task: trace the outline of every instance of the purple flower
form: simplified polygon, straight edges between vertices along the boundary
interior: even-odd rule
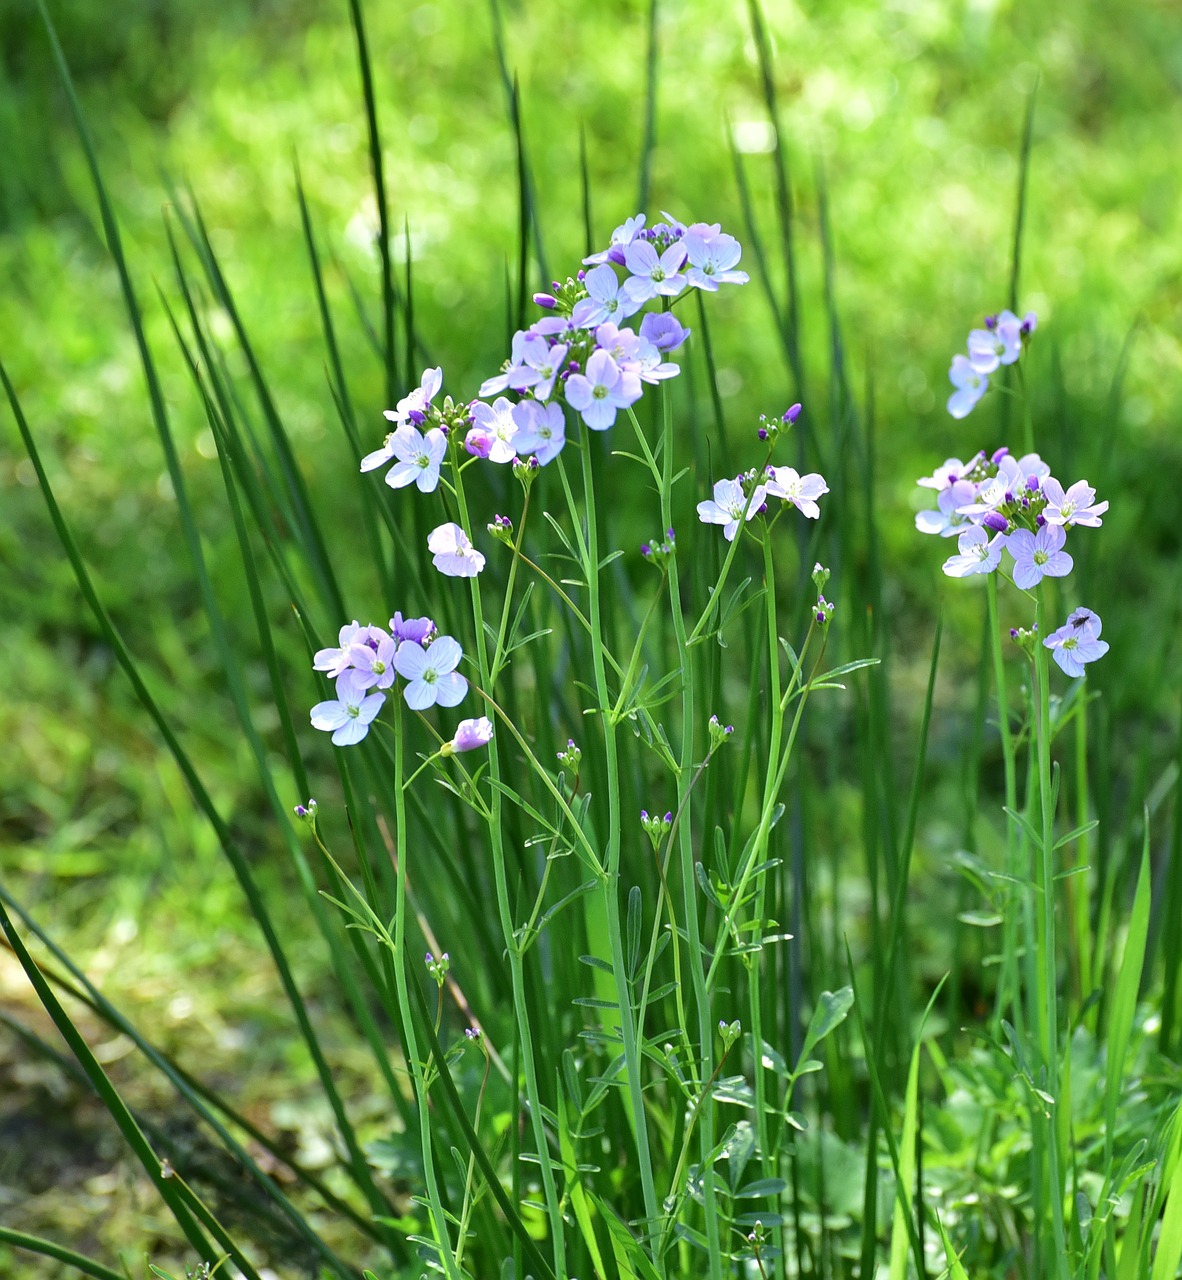
[[[310,716],[312,727],[331,733],[334,746],[352,745],[362,740],[367,735],[369,725],[378,713],[385,700],[385,695],[380,693],[366,695],[354,672],[346,671],[336,679],[337,700],[319,702],[311,709]]]
[[[1049,476],[1043,481],[1042,490],[1048,504],[1043,513],[1047,523],[1067,527],[1074,525],[1089,527],[1099,527],[1102,523],[1100,516],[1110,507],[1107,501],[1095,505],[1095,490],[1083,480],[1077,482],[1065,493],[1059,481]]]
[[[384,416],[399,426],[407,421],[412,413],[424,413],[441,387],[442,381],[442,372],[440,367],[424,370],[420,386],[414,389],[405,397],[398,402],[395,410],[384,411]]]
[[[682,326],[671,312],[650,312],[643,317],[640,328],[640,337],[650,342],[661,351],[671,352],[679,348],[691,334],[691,330]]]
[[[393,685],[395,674],[393,663],[396,646],[395,640],[384,634],[375,651],[365,644],[355,645],[353,649],[354,668],[353,675],[358,688],[372,688],[384,689]]]
[[[811,473],[801,477],[792,467],[768,468],[769,481],[765,485],[767,496],[778,497],[795,506],[809,519],[818,519],[820,512],[816,499],[830,491],[821,474]]]
[[[446,523],[432,530],[428,537],[428,549],[433,555],[433,564],[443,575],[455,577],[476,577],[485,566],[485,557],[473,547],[472,543],[459,525],[452,523]]]
[[[1021,323],[1013,313],[1007,310],[998,315],[992,327],[971,331],[968,340],[969,361],[977,372],[983,374],[991,373],[1003,364],[1007,365],[1016,362],[1022,352]]]
[[[421,645],[425,645],[428,639],[436,630],[435,624],[429,617],[411,618],[404,619],[401,612],[396,612],[389,622],[391,632],[396,640],[403,641],[412,641]]]
[[[545,336],[527,333],[521,345],[520,364],[508,372],[509,384],[516,392],[532,388],[534,397],[544,401],[550,397],[556,377],[561,370],[569,346],[565,343],[551,344]]]
[[[500,464],[511,462],[517,451],[513,443],[517,428],[513,416],[513,403],[505,397],[499,397],[491,406],[479,400],[472,403],[471,410],[474,426],[492,438],[487,455],[489,461]]]
[[[632,276],[624,283],[624,293],[639,306],[656,296],[677,296],[686,286],[686,277],[679,272],[686,259],[686,249],[683,243],[673,244],[659,256],[651,244],[641,241],[632,243],[625,251],[625,264]]]
[[[622,291],[616,272],[611,266],[602,263],[587,273],[584,282],[589,296],[576,303],[571,314],[571,321],[577,328],[593,328],[607,320],[624,319],[639,310],[644,300],[636,301]]]
[[[543,405],[533,400],[525,400],[516,405],[513,411],[518,430],[514,440],[517,450],[526,456],[535,455],[541,465],[545,465],[558,456],[565,444],[565,420],[561,405],[551,402]]]
[[[408,640],[400,644],[394,659],[396,669],[408,682],[404,689],[405,702],[412,710],[423,710],[432,705],[455,706],[466,696],[468,681],[455,670],[462,656],[460,645],[452,636],[439,636],[427,650]]]
[[[580,412],[587,427],[596,430],[606,429],[614,423],[617,411],[634,403],[642,395],[638,374],[621,371],[612,356],[605,351],[596,350],[588,360],[586,374],[572,374],[566,381],[566,398],[571,407]]]
[[[639,214],[629,218],[614,230],[611,237],[609,249],[592,255],[583,260],[585,265],[604,263],[610,260],[623,263],[623,252],[636,238],[645,224],[645,214]]]
[[[473,750],[485,747],[494,735],[493,725],[487,716],[471,719],[466,719],[460,722],[452,739],[443,749],[443,755]]]
[[[960,419],[966,417],[984,394],[988,386],[988,377],[976,371],[966,356],[957,354],[953,359],[948,378],[956,389],[947,402],[948,412],[955,418]]]
[[[947,576],[959,578],[979,574],[991,573],[998,567],[1005,538],[999,534],[991,539],[985,529],[975,525],[961,533],[958,540],[958,554],[949,558],[942,567]]]
[[[1065,543],[1065,534],[1062,527],[1048,524],[1038,530],[1036,534],[1024,529],[1019,529],[1008,535],[1007,546],[1014,560],[1014,584],[1027,590],[1038,584],[1044,576],[1063,577],[1070,573],[1073,567],[1072,557],[1062,549]]]
[[[741,247],[738,241],[730,235],[718,234],[709,239],[689,230],[682,241],[690,265],[685,274],[689,285],[708,291],[716,291],[721,283],[745,284],[750,278],[746,272],[733,270],[741,255]]]
[[[1098,639],[1103,625],[1098,615],[1086,608],[1079,608],[1070,615],[1066,624],[1043,641],[1045,647],[1051,649],[1054,660],[1067,675],[1074,678],[1083,676],[1085,664],[1097,660],[1110,650],[1108,643]]]
[[[728,541],[734,541],[746,511],[746,520],[750,521],[758,514],[766,496],[766,489],[761,485],[754,490],[749,500],[740,481],[736,479],[725,479],[717,481],[713,488],[713,499],[702,501],[696,505],[700,522],[724,525],[724,535]]]
[[[366,472],[380,466],[393,457],[399,460],[385,476],[385,482],[393,488],[401,488],[415,482],[420,492],[430,493],[438,486],[440,466],[446,451],[446,436],[437,427],[430,430],[424,436],[413,426],[406,422],[388,436],[382,449],[366,456],[361,463],[361,471]]]
[[[484,427],[473,426],[468,432],[465,438],[464,447],[469,454],[482,459],[488,458],[496,441],[495,437]]]

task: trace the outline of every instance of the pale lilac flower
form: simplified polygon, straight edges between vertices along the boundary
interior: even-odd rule
[[[409,618],[404,619],[400,611],[396,611],[388,623],[394,638],[400,641],[410,640],[425,646],[428,640],[434,633],[436,629],[435,624],[429,617]]]
[[[442,372],[440,367],[424,370],[420,386],[414,389],[405,397],[398,402],[395,410],[384,411],[384,416],[389,420],[400,425],[406,422],[412,413],[424,413],[441,387],[442,381]]]
[[[611,266],[604,264],[595,267],[587,273],[583,281],[589,296],[576,303],[571,314],[571,321],[577,328],[592,328],[607,320],[624,319],[638,311],[643,304],[643,300],[636,301],[623,291],[615,271]]]
[[[525,400],[514,406],[514,417],[518,430],[514,439],[516,447],[525,456],[535,455],[541,465],[545,465],[558,456],[565,444],[565,419],[561,406],[553,401],[544,405],[532,400]]]
[[[384,704],[385,694],[377,693],[367,695],[354,672],[346,671],[336,679],[336,700],[319,702],[310,710],[311,725],[320,730],[332,733],[332,742],[337,746],[351,745],[361,741],[367,735],[369,726]]]
[[[368,644],[354,644],[353,649],[354,680],[359,687],[384,689],[393,684],[395,673],[393,662],[396,645],[395,640],[384,633],[376,649],[372,649]]]
[[[1033,487],[1034,491],[1041,487],[1041,482],[1050,476],[1050,467],[1036,452],[1017,458],[1007,454],[998,461],[998,478],[1006,482],[1008,488],[1016,494],[1024,489],[1031,491],[1029,482],[1032,477],[1039,483]]]
[[[461,527],[454,523],[446,523],[432,530],[428,537],[428,549],[433,555],[433,564],[443,575],[455,577],[476,577],[485,566],[485,557],[475,549]]]
[[[611,260],[623,263],[623,252],[636,238],[645,224],[645,214],[639,214],[629,218],[612,232],[609,249],[591,255],[583,260],[584,265],[600,264]]]
[[[500,373],[492,376],[484,381],[479,388],[479,396],[486,397],[498,394],[509,387],[511,379],[524,369],[524,344],[531,335],[530,331],[519,330],[515,333],[511,343],[511,352],[509,360]]]
[[[640,341],[636,333],[630,328],[620,328],[614,323],[606,322],[597,326],[594,336],[597,348],[608,353],[622,369],[635,360]]]
[[[994,572],[1000,562],[1001,552],[1006,540],[1004,535],[998,534],[991,539],[986,530],[977,525],[962,532],[958,540],[958,554],[949,558],[943,566],[943,570],[948,576],[957,578]]]
[[[1108,643],[1099,639],[1102,626],[1100,618],[1090,610],[1081,607],[1070,615],[1066,624],[1044,640],[1044,646],[1052,650],[1053,659],[1067,675],[1074,678],[1083,676],[1085,664],[1097,660],[1110,650]]]
[[[988,386],[988,377],[974,370],[968,358],[963,355],[957,355],[953,359],[948,378],[956,389],[947,402],[948,412],[956,419],[965,418],[984,394]]]
[[[724,535],[728,541],[733,541],[746,512],[746,520],[751,520],[757,515],[768,493],[763,485],[758,486],[749,498],[738,479],[724,479],[716,482],[713,488],[713,499],[697,503],[697,511],[701,522],[724,525]]]
[[[434,704],[448,707],[457,705],[467,693],[468,681],[455,670],[462,657],[460,645],[453,637],[444,635],[437,638],[427,650],[409,640],[400,644],[394,659],[396,669],[408,682],[404,688],[404,695],[407,705],[414,710],[423,710]]]
[[[1108,500],[1095,505],[1095,490],[1083,480],[1077,482],[1065,493],[1060,482],[1049,476],[1043,483],[1042,490],[1048,503],[1042,514],[1048,524],[1066,526],[1078,525],[1088,527],[1098,527],[1102,525],[1101,515],[1109,508]]]
[[[1017,361],[1022,350],[1021,323],[1013,313],[1006,310],[997,317],[991,328],[971,330],[968,340],[969,361],[977,372],[983,374],[991,373],[1001,365],[1008,365]]]
[[[660,350],[651,342],[642,338],[632,359],[632,367],[642,381],[652,384],[680,374],[680,366],[673,362],[662,362]]]
[[[494,735],[493,725],[487,716],[464,720],[460,722],[453,737],[444,750],[445,754],[464,752],[485,747]]]
[[[640,328],[640,337],[649,341],[661,351],[673,351],[679,348],[691,334],[691,330],[683,326],[671,312],[650,312],[643,317]]]
[[[938,494],[937,509],[917,512],[915,519],[916,527],[921,533],[948,537],[956,535],[969,520],[959,510],[973,499],[975,486],[969,481],[958,481]]]
[[[741,255],[741,247],[738,241],[730,235],[716,234],[709,239],[691,230],[687,233],[682,241],[690,265],[685,273],[688,284],[709,291],[716,291],[721,283],[745,284],[750,278],[746,272],[733,270]]]
[[[651,244],[641,241],[632,243],[625,251],[625,264],[631,275],[623,286],[625,294],[639,305],[657,296],[677,296],[686,286],[686,277],[679,272],[686,259],[686,250],[683,243],[673,244],[659,256]]]
[[[1039,529],[1036,535],[1025,529],[1019,529],[1008,535],[1007,546],[1014,559],[1014,584],[1027,590],[1038,584],[1044,576],[1063,577],[1070,573],[1073,567],[1072,557],[1062,549],[1065,543],[1065,534],[1062,527],[1048,524]]]
[[[792,467],[768,467],[769,479],[765,486],[767,495],[780,498],[793,505],[810,519],[818,519],[820,512],[816,499],[828,492],[830,488],[819,473],[810,473],[801,477]]]
[[[948,458],[941,466],[937,467],[931,476],[921,478],[916,482],[918,486],[943,491],[962,478],[972,467],[977,460],[973,459],[967,465],[958,458]]]
[[[490,462],[501,464],[511,462],[518,452],[513,442],[517,428],[513,415],[513,403],[505,397],[499,397],[491,406],[479,400],[471,404],[471,413],[475,427],[488,434],[493,439],[486,456]]]
[[[331,678],[335,679],[353,665],[352,649],[356,643],[363,642],[368,631],[355,620],[349,624],[340,628],[338,638],[339,648],[323,648],[314,654],[313,670],[322,671]]]
[[[642,394],[638,374],[621,371],[613,358],[606,351],[596,350],[588,360],[586,374],[572,374],[566,381],[566,398],[571,407],[580,412],[587,427],[596,430],[608,429],[614,422],[618,409],[625,408],[634,403]]]
[[[1000,473],[979,488],[974,500],[957,508],[958,514],[971,518],[980,517],[995,511],[1013,497],[1013,491],[1006,477]]]
[[[363,459],[362,470],[371,470],[392,456],[399,460],[385,476],[385,481],[391,488],[401,488],[415,482],[420,492],[430,493],[438,486],[440,468],[446,449],[446,436],[437,428],[430,429],[424,436],[413,426],[408,423],[400,426],[388,437],[384,449]]]
[[[569,347],[566,343],[551,344],[543,335],[527,334],[522,344],[520,366],[509,371],[509,386],[519,392],[531,387],[535,397],[543,401],[549,398],[556,378],[561,369]]]
[[[492,433],[483,427],[473,426],[466,434],[464,444],[465,451],[471,455],[483,459],[488,459],[496,440]]]

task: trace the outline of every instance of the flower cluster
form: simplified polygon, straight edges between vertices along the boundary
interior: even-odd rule
[[[389,630],[373,625],[362,626],[355,620],[340,629],[337,646],[321,649],[314,656],[313,667],[335,681],[336,699],[318,702],[310,712],[312,727],[331,733],[334,745],[351,745],[361,741],[384,704],[385,691],[393,687],[396,677],[404,679],[402,693],[409,708],[420,712],[435,704],[449,708],[458,704],[468,692],[468,680],[456,670],[463,655],[459,643],[451,636],[439,635],[431,618],[404,618],[400,612],[389,620]],[[449,754],[485,745],[492,735],[491,725],[483,718],[479,721],[463,721],[444,753]]]
[[[1096,501],[1096,490],[1083,479],[1066,488],[1050,472],[1050,467],[1035,452],[1016,459],[1004,446],[990,455],[980,452],[967,461],[950,457],[930,475],[919,479],[918,486],[937,493],[937,507],[918,512],[915,524],[921,533],[958,538],[958,552],[945,561],[943,571],[950,577],[963,578],[998,571],[1005,551],[1012,562],[1011,580],[1022,590],[1033,590],[1045,577],[1064,578],[1073,570],[1073,557],[1066,551],[1067,531],[1075,527],[1099,528],[1110,503]],[[1101,620],[1087,609],[1075,612],[1066,626],[1043,642],[1067,674],[1082,675],[1082,664],[1100,657],[1109,647],[1098,640]]]
[[[996,315],[985,317],[983,328],[971,330],[968,338],[967,353],[954,356],[949,373],[950,380],[955,389],[947,404],[948,412],[958,420],[968,415],[988,389],[989,378],[1000,366],[1014,364],[1019,359],[1025,343],[1038,327],[1035,312],[1029,312],[1021,319],[1008,309]]]
[[[733,479],[718,480],[713,487],[713,498],[697,503],[698,518],[704,523],[723,524],[725,539],[733,541],[742,523],[767,512],[767,498],[779,499],[786,505],[793,506],[809,519],[817,519],[820,514],[818,499],[830,490],[820,473],[799,474],[792,466],[777,467],[768,465],[763,470],[746,472]],[[780,419],[769,419],[766,414],[760,418],[759,438],[773,443],[779,434],[796,422],[802,407],[796,403]]]

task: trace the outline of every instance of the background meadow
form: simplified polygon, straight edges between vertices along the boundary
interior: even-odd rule
[[[945,412],[947,366],[968,328],[1009,301],[1024,124],[1033,103],[1017,308],[1040,314],[1026,366],[1039,449],[1112,500],[1102,537],[1081,548],[1078,594],[1102,614],[1112,653],[1088,674],[1092,871],[1080,879],[1104,985],[1119,968],[1143,838],[1154,870],[1146,964],[1128,1062],[1126,1153],[1154,1132],[1178,1086],[1182,826],[1178,802],[1182,574],[1177,516],[1182,310],[1182,21],[1168,4],[766,4],[762,17],[790,191],[795,284],[790,295],[774,132],[750,7],[686,2],[661,7],[618,2],[558,12],[534,4],[377,6],[366,12],[400,299],[413,298],[413,337],[400,309],[397,392],[438,361],[453,395],[471,395],[505,355],[518,293],[523,203],[510,96],[516,80],[530,194],[528,290],[573,272],[586,247],[639,208],[721,223],[743,242],[752,284],[719,297],[709,320],[721,430],[699,347],[676,394],[696,455],[725,467],[765,413],[804,399],[806,455],[836,487],[811,549],[840,575],[834,649],[844,659],[873,652],[884,665],[807,719],[795,803],[801,905],[789,982],[802,1010],[849,981],[847,940],[864,984],[876,978],[877,903],[866,868],[867,827],[901,825],[919,748],[937,614],[944,618],[906,898],[909,996],[890,1016],[891,1114],[899,1118],[912,1022],[948,974],[926,1030],[939,1056],[924,1064],[927,1172],[953,1206],[988,1187],[1004,1223],[1024,1102],[977,1039],[993,1001],[995,933],[973,869],[1004,845],[1000,753],[984,674],[982,593],[940,575],[941,551],[914,533],[915,481],[940,461],[1016,437],[1017,414],[1002,396],[956,423]],[[161,302],[183,309],[167,240],[170,226],[196,279],[183,219],[194,196],[330,544],[349,616],[383,618],[384,601],[355,535],[360,515],[356,466],[334,406],[293,168],[298,163],[361,442],[377,448],[390,389],[371,333],[381,329],[376,200],[349,5],[136,3],[112,11],[74,0],[51,6],[121,227],[214,586],[284,803],[301,799],[287,772],[212,433]],[[235,879],[80,595],[7,409],[1,457],[0,881],[136,1025],[338,1190],[331,1117]],[[184,541],[82,150],[35,6],[10,0],[0,10],[0,353],[103,598],[242,847],[276,920],[359,1133],[392,1199],[414,1189],[369,1054],[344,1010],[243,735]],[[145,1255],[180,1272],[187,1255],[88,1089],[19,1030],[58,1044],[15,960],[0,949],[0,1225],[53,1237],[142,1276]],[[871,1094],[853,1020],[831,1040],[795,1202],[816,1218],[815,1274],[853,1274],[863,1220],[863,1145]],[[235,1194],[239,1175],[120,1031],[72,1004],[107,1071],[279,1276],[316,1273],[283,1224]],[[194,304],[245,401],[251,378],[226,309],[201,285]],[[319,696],[280,592],[270,610],[298,709]],[[622,467],[615,535],[625,549],[654,534],[641,485]],[[340,806],[329,751],[296,717],[317,797]],[[66,1275],[60,1264],[0,1246],[0,1269],[20,1278]],[[1103,999],[1082,1023],[1079,1069],[1102,1070]],[[355,1265],[368,1263],[356,1236],[310,1201],[309,1216]],[[989,1094],[999,1118],[996,1144],[972,1161],[973,1109]],[[768,296],[800,317],[795,369]],[[1026,1275],[1001,1246],[973,1274]],[[633,554],[618,566],[619,590],[648,582]],[[1063,984],[1083,1002],[1076,952],[1066,951]],[[786,608],[798,610],[796,559],[783,566]],[[889,759],[892,773],[867,773],[867,750]]]

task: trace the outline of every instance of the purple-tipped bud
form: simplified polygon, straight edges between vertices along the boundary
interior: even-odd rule
[[[552,280],[551,287],[553,292],[557,293],[561,290],[562,286],[560,282],[556,280]]]
[[[1007,519],[998,512],[989,512],[983,517],[982,524],[986,527],[998,532],[1003,533],[1007,532],[1009,528],[1009,523]]]
[[[767,513],[768,507],[766,502],[762,502],[757,510],[757,514],[762,515]]]
[[[641,544],[640,551],[643,556],[648,557],[652,555],[652,549],[650,544],[645,543]]]
[[[568,373],[578,373],[581,368],[580,362],[576,360],[571,360],[568,365],[567,368]]]
[[[465,438],[464,445],[466,452],[473,456],[487,459],[495,442],[495,437],[489,432],[479,427],[473,427],[468,432]]]
[[[303,804],[297,804],[294,809],[295,815],[302,820],[308,816],[308,810]]]
[[[666,530],[666,535],[668,539],[671,543],[675,542],[675,530],[671,527]]]
[[[1040,512],[1036,517],[1036,524],[1038,528],[1042,528],[1047,524],[1045,516]]]
[[[991,462],[995,465],[999,464],[1003,458],[1007,456],[1010,452],[1007,446],[1002,446],[994,452],[991,458]]]
[[[996,315],[987,315],[984,319],[984,325],[986,329],[991,330],[995,329],[999,320]]]
[[[414,409],[409,411],[408,415],[408,420],[416,426],[421,427],[426,421],[426,415],[420,410]]]
[[[1020,326],[1020,332],[1022,336],[1029,336],[1037,329],[1037,316],[1035,312],[1031,311],[1026,313]]]
[[[1032,492],[1038,492],[1040,488],[1040,481],[1038,476],[1032,474],[1027,477],[1026,482],[1026,489]]]
[[[542,292],[538,292],[533,295],[533,302],[539,307],[548,310],[555,310],[558,304],[556,298],[551,294]]]
[[[1030,505],[1030,499],[1026,496],[1022,496],[1021,504],[1024,509],[1028,509]]]
[[[799,417],[802,411],[802,404],[798,402],[792,405],[783,415],[782,419],[784,423],[790,425],[794,424]]]
[[[642,822],[647,822],[649,819],[649,815],[646,809],[642,809],[640,812],[640,818]]]
[[[665,815],[663,820],[666,825],[671,825],[673,818],[672,811],[667,811]]]
[[[431,952],[425,952],[425,964],[430,965],[434,963],[434,958]]]
[[[1004,497],[1004,502],[1008,504],[1014,502],[1015,496],[1013,492],[1009,490],[1007,490]]]
[[[1017,640],[1019,634],[1017,628],[1010,628],[1010,635],[1012,640]]]
[[[583,269],[581,269],[577,272],[576,279],[580,283],[585,280],[587,272]]]

